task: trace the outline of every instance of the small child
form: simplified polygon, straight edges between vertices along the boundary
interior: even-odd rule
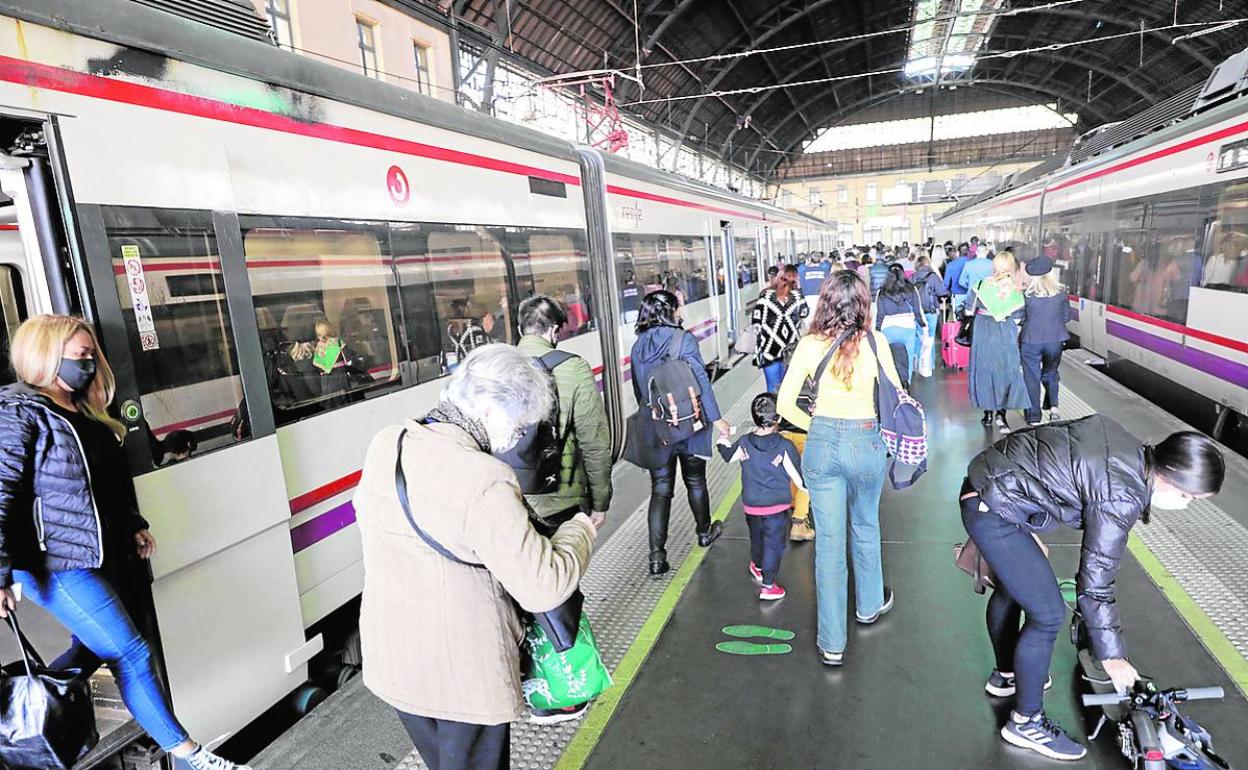
[[[740,462],[742,466],[742,499],[750,533],[752,561],[749,566],[750,573],[761,586],[759,598],[767,602],[785,598],[786,591],[776,580],[788,536],[790,513],[793,500],[790,482],[805,490],[800,467],[800,455],[792,442],[777,432],[779,418],[776,407],[776,395],[764,393],[755,397],[751,405],[752,418],[757,428],[754,432],[743,436],[734,443],[723,437],[718,441],[720,453],[727,462]]]

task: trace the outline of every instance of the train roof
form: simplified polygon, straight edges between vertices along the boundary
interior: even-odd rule
[[[15,0],[0,0],[0,14],[10,17],[178,60],[436,127],[575,162],[578,148],[571,142],[507,122],[276,47],[264,36],[239,32],[233,27],[246,25],[237,0],[211,0],[203,5],[205,12],[231,10],[236,20],[226,25],[175,10],[185,4],[159,0],[44,0],[37,4]],[[819,220],[608,154],[604,161],[608,171],[635,179],[766,210],[778,218],[824,225]],[[131,74],[151,77],[151,72],[137,71]]]
[[[1068,153],[1054,156],[1024,171],[1008,176],[998,186],[970,199],[961,202],[942,213],[941,218],[959,213],[1004,194],[1017,190],[1043,178],[1059,176],[1063,171],[1084,164],[1105,161],[1135,152],[1148,145],[1164,143],[1181,134],[1190,132],[1225,119],[1227,114],[1242,108],[1235,101],[1248,94],[1248,48],[1224,61],[1213,70],[1205,82],[1195,85],[1156,104],[1134,117],[1088,134],[1074,145]]]

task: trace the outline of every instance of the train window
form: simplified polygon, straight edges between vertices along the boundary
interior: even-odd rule
[[[511,251],[522,295],[545,294],[559,301],[568,313],[568,322],[561,333],[561,339],[592,331],[594,320],[589,272],[589,264],[583,236],[579,233],[566,233],[525,231],[510,234],[517,242]]]
[[[399,310],[385,231],[369,226],[337,223],[330,225],[278,218],[246,217],[242,220],[245,253],[274,413],[279,426],[400,387]]]
[[[0,360],[3,364],[0,368],[0,385],[12,384],[16,379],[10,361],[11,340],[23,318],[23,296],[21,292],[21,278],[14,266],[0,266],[0,330]]]
[[[427,237],[427,259],[444,370],[452,372],[460,360],[476,347],[492,342],[515,343],[513,315],[509,306],[506,265],[501,245],[486,228],[467,225],[437,227]]]
[[[1240,292],[1248,292],[1248,181],[1228,184],[1218,191],[1215,217],[1210,224],[1208,241],[1204,248],[1205,258],[1200,284],[1206,288]]]
[[[738,268],[738,286],[743,287],[749,284],[757,283],[759,279],[756,243],[754,238],[734,238],[734,253]]]
[[[392,226],[391,243],[399,284],[400,299],[406,326],[408,358],[414,365],[414,382],[421,383],[440,377],[444,373],[441,337],[438,327],[430,278],[430,266],[428,242],[430,227],[418,224],[397,224]]]
[[[689,238],[684,240],[687,263],[687,271],[686,302],[694,302],[706,299],[711,295],[711,279],[708,273],[709,258],[707,253],[705,240],[701,238]]]
[[[191,432],[199,453],[229,445],[243,437],[242,390],[211,214],[204,212],[105,206],[103,213],[112,262],[145,422],[156,463],[163,464],[166,455],[163,444],[174,432]],[[175,291],[180,281],[194,290]]]
[[[618,282],[621,294],[621,309],[622,319],[625,324],[632,324],[636,321],[641,300],[646,292],[644,286],[638,279],[635,268],[631,249],[625,248],[620,248],[621,238],[616,236],[616,266]]]
[[[1190,287],[1199,282],[1200,261],[1195,257],[1196,238],[1202,222],[1197,190],[1186,190],[1146,200],[1125,202],[1115,205],[1116,230],[1115,241],[1108,252],[1113,264],[1111,302],[1142,314],[1181,322],[1185,322]]]

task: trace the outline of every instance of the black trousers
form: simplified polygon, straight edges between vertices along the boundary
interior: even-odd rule
[[[687,498],[695,520],[696,529],[699,534],[707,532],[711,525],[709,497],[706,474],[706,461],[699,457],[683,453],[673,454],[665,466],[650,470],[652,492],[649,504],[649,517],[650,557],[654,559],[666,558],[666,546],[672,499],[675,491],[676,470],[678,463],[687,492]]]
[[[492,725],[480,725],[422,717],[398,711],[399,716],[415,747],[429,770],[508,770],[510,763],[510,724]]]

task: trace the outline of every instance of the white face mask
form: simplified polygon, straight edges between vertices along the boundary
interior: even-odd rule
[[[1154,490],[1151,497],[1151,505],[1155,508],[1174,511],[1183,510],[1189,506],[1191,499],[1187,494],[1173,487],[1164,487],[1157,486]]]

